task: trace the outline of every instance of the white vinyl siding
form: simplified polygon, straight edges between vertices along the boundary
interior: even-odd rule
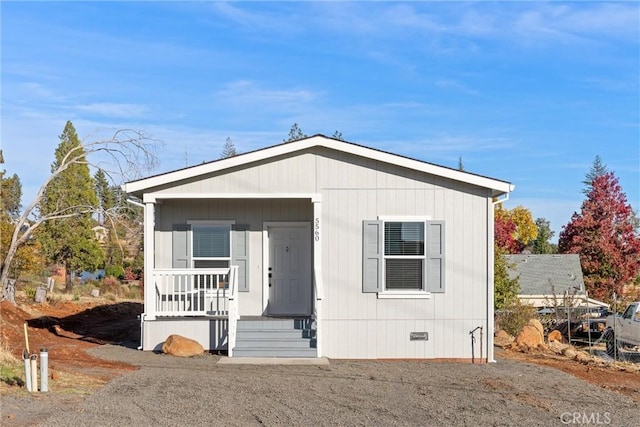
[[[493,206],[490,192],[484,188],[374,160],[317,147],[289,157],[260,161],[245,167],[208,175],[196,180],[186,180],[160,191],[170,193],[229,193],[234,195],[268,193],[321,193],[321,227],[319,255],[321,259],[322,279],[325,286],[321,321],[324,356],[339,358],[469,358],[471,353],[471,343],[468,332],[479,325],[492,326],[492,319],[487,306],[492,301],[493,253],[488,250],[493,240]],[[258,315],[262,313],[262,226],[265,221],[309,221],[313,216],[313,206],[308,200],[239,198],[228,199],[211,197],[197,200],[166,200],[156,206],[155,263],[157,267],[171,267],[171,226],[189,219],[220,220],[232,218],[239,224],[249,224],[261,233],[251,232],[251,262],[246,264],[251,283],[251,291],[240,295],[241,315]],[[383,224],[378,219],[408,221],[432,217],[440,220],[443,232],[440,246],[425,242],[426,297],[383,299],[395,292],[383,292]],[[439,293],[430,289],[429,265],[441,265],[441,283],[447,286]],[[428,341],[409,341],[409,334],[416,331],[429,332]],[[236,239],[232,230],[232,263],[236,266]],[[375,283],[378,278],[381,286],[371,291],[365,289],[365,283]],[[376,237],[363,247],[363,232]],[[432,246],[439,249],[445,259],[432,256]],[[488,334],[484,335],[485,350],[492,347]],[[371,219],[363,229],[363,219]],[[431,227],[425,226],[427,236]],[[167,337],[163,330],[160,339]]]

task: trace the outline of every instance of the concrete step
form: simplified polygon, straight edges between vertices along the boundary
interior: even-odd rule
[[[260,318],[241,318],[238,320],[237,327],[238,330],[253,329],[265,330],[278,329],[294,329],[296,330],[311,329],[312,321],[311,319],[288,319],[268,318],[262,317]]]
[[[234,348],[233,357],[302,357],[317,358],[317,350],[314,348],[308,348],[304,349],[298,348],[253,348],[249,349],[239,348]]]
[[[268,330],[248,329],[237,330],[236,336],[238,340],[240,338],[254,339],[258,338],[281,339],[310,339],[315,338],[315,330],[301,330],[279,329]]]
[[[250,339],[242,337],[236,337],[236,345],[235,349],[268,348],[303,348],[315,348],[316,344],[315,340],[296,338],[298,339],[261,338],[252,338]]]
[[[312,325],[312,320],[308,318],[277,318],[257,316],[240,318],[237,324],[236,345],[233,350],[234,357],[317,357],[315,330],[311,329]]]

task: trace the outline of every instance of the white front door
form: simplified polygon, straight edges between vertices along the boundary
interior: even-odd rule
[[[312,285],[311,262],[311,233],[309,224],[303,223],[299,225],[268,226],[269,251],[268,256],[268,300],[267,311],[269,315],[311,315]]]

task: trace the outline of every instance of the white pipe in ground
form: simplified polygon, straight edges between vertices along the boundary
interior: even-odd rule
[[[23,355],[25,370],[25,383],[27,391],[30,392],[32,391],[31,376],[30,361],[28,353],[26,351]]]
[[[42,348],[40,351],[40,373],[41,379],[40,392],[48,392],[48,352],[46,348]]]
[[[37,374],[37,355],[33,353],[30,357],[30,361],[31,379],[32,390],[30,391],[36,392],[38,391]]]

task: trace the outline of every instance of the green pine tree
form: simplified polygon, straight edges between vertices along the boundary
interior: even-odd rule
[[[494,305],[496,310],[504,309],[515,301],[520,291],[519,279],[518,277],[510,278],[508,271],[510,266],[505,257],[506,252],[498,248],[498,246],[494,244]]]
[[[557,253],[557,246],[549,241],[553,238],[555,232],[551,230],[550,222],[544,218],[537,218],[535,222],[538,228],[538,233],[535,239],[532,244],[532,252],[535,254],[552,254]]]
[[[103,263],[104,253],[92,229],[96,224],[92,214],[99,206],[99,202],[88,166],[84,157],[85,152],[72,123],[68,121],[60,137],[60,142],[55,151],[55,160],[52,166],[52,172],[64,168],[47,186],[39,207],[41,215],[52,218],[42,224],[41,240],[45,253],[51,261],[63,264],[66,268],[66,289],[70,290],[72,286],[71,273],[85,269],[94,270]]]
[[[593,182],[597,177],[602,176],[608,173],[608,170],[606,166],[602,161],[599,155],[596,155],[593,163],[589,170],[585,176],[585,178],[582,182],[586,187],[582,190],[584,194],[588,194],[592,190],[593,186]]]
[[[106,175],[102,169],[99,169],[96,173],[94,177],[96,195],[97,195],[99,203],[99,210],[100,214],[98,219],[100,224],[104,225],[106,218],[106,213],[116,206],[116,196],[107,179]]]
[[[232,140],[230,137],[227,137],[221,153],[220,158],[223,159],[236,156],[238,153]]]
[[[298,125],[297,123],[294,123],[290,129],[288,138],[283,140],[283,142],[290,142],[306,138],[307,136],[301,129]]]

